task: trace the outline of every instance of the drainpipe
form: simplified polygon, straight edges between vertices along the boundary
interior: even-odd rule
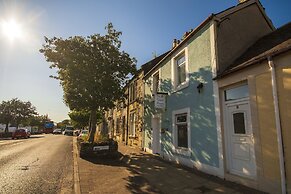
[[[128,92],[127,99],[128,97],[127,102],[127,113],[126,128],[126,145],[128,145],[128,141],[129,137],[128,138],[129,134],[129,113],[130,99],[130,88],[128,85]]]
[[[272,57],[268,57],[268,63],[271,71],[272,87],[274,103],[275,115],[276,126],[277,132],[278,149],[279,153],[280,172],[281,180],[281,186],[282,194],[286,194],[286,180],[285,173],[284,154],[283,146],[282,133],[281,122],[279,109],[278,96],[277,88],[276,77],[275,66]]]

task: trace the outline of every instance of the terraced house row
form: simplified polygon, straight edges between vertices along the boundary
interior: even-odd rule
[[[249,0],[216,14],[212,14],[193,30],[186,32],[181,40],[174,40],[172,48],[163,54],[144,64],[126,87],[127,100],[116,104],[115,108],[107,112],[106,116],[111,134],[119,141],[131,146],[135,146],[153,154],[157,154],[164,159],[195,168],[204,172],[260,190],[271,193],[291,193],[291,70],[291,24],[289,23],[277,29],[273,25],[259,0]]]

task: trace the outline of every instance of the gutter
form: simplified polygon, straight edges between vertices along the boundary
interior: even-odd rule
[[[268,63],[271,71],[272,87],[274,103],[275,114],[275,118],[277,134],[278,147],[279,155],[280,170],[281,184],[281,192],[282,194],[286,194],[286,175],[284,159],[284,152],[282,136],[281,120],[280,115],[279,104],[278,99],[278,95],[276,79],[275,65],[273,61],[272,57],[268,57]]]

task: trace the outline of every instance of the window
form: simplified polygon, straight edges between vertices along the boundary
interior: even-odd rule
[[[136,100],[136,92],[137,84],[135,80],[134,82],[130,84],[129,91],[129,96],[130,102],[132,102]]]
[[[119,134],[120,132],[120,118],[117,118],[116,121],[116,133]]]
[[[183,54],[176,59],[177,73],[177,85],[180,85],[186,81],[186,69],[185,54]]]
[[[176,122],[177,138],[177,146],[180,147],[184,148],[188,148],[188,135],[187,133],[188,129],[187,124],[187,114],[179,114],[181,115],[176,115]]]
[[[175,56],[172,60],[172,80],[173,90],[176,91],[184,88],[188,86],[189,85],[189,81],[188,64],[187,50],[186,48],[183,50]]]
[[[247,97],[249,96],[248,85],[242,85],[244,86],[240,86],[235,88],[229,89],[225,91],[225,99],[226,101],[235,100]]]
[[[152,94],[154,95],[157,94],[158,90],[159,92],[159,72],[158,72],[154,74],[153,77],[153,90]]]
[[[245,124],[245,120],[244,113],[235,113],[234,112],[233,117],[234,133],[237,134],[246,134]]]
[[[174,149],[173,151],[179,154],[187,156],[191,155],[190,149],[191,151],[191,146],[190,148],[191,143],[190,118],[190,108],[185,108],[183,109],[177,110],[172,112],[173,132],[173,139]]]
[[[131,136],[135,136],[135,121],[136,117],[135,119],[135,113],[130,113],[130,118],[129,122],[130,120],[129,131],[129,135]]]

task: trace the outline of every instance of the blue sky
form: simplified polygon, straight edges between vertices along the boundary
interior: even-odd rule
[[[49,69],[49,65],[38,51],[44,41],[43,36],[53,37],[53,36],[66,38],[70,36],[79,35],[85,36],[96,33],[104,34],[104,28],[108,22],[112,22],[115,28],[123,32],[122,39],[123,44],[121,48],[138,60],[138,67],[153,58],[153,53],[160,54],[170,49],[173,38],[181,38],[184,32],[199,25],[202,21],[212,13],[216,13],[228,8],[237,4],[237,0],[145,0],[88,0],[84,1],[78,0],[51,0],[47,1],[43,0],[0,0],[0,23],[13,18],[18,25],[21,25],[22,35],[12,40],[2,33],[3,29],[0,29],[0,101],[5,100],[9,100],[16,97],[24,101],[31,101],[40,114],[48,114],[50,118],[57,122],[68,118],[67,114],[68,108],[64,105],[62,95],[62,90],[57,80],[49,78],[49,75],[54,74],[53,70]],[[260,0],[265,8],[268,15],[274,23],[275,27],[279,27],[287,22],[291,21],[291,0],[285,0],[275,1],[271,0]]]

